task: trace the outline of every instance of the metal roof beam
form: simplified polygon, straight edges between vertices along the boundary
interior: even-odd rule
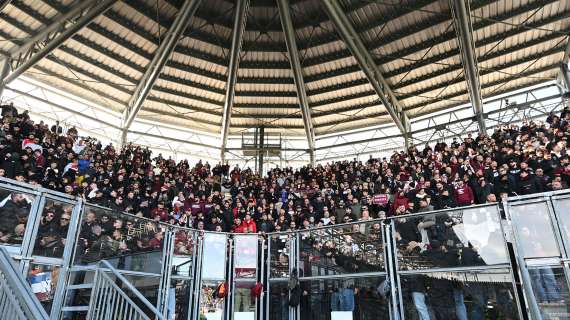
[[[409,118],[403,110],[398,100],[380,71],[379,67],[375,64],[374,60],[361,39],[340,6],[336,0],[322,0],[325,10],[333,22],[337,30],[356,59],[359,65],[382,102],[385,108],[402,134],[405,138],[407,144],[410,127]]]
[[[234,24],[232,32],[232,39],[229,66],[228,67],[228,76],[226,84],[226,89],[223,110],[221,129],[221,156],[222,164],[225,160],[225,150],[228,138],[235,95],[235,89],[237,81],[239,64],[241,56],[241,50],[248,12],[249,0],[237,0],[235,7],[235,13]]]
[[[384,64],[401,58],[430,48],[454,39],[455,35],[454,31],[448,31],[437,36],[429,40],[412,45],[392,54],[380,57],[375,60],[377,64]],[[559,0],[539,0],[519,7],[511,11],[507,11],[489,18],[478,21],[473,26],[473,30],[480,30],[496,23],[495,21],[500,21],[507,20],[530,11],[534,10]],[[421,27],[403,30],[392,35],[387,35],[385,38],[379,39],[369,46],[369,50],[374,50],[393,42],[398,41],[430,27],[430,23],[420,25]],[[308,59],[304,63],[304,67],[330,62],[351,56],[349,50],[339,50],[324,55]],[[566,18],[562,12],[561,15],[555,15],[538,21],[534,21],[525,25],[532,29],[540,27],[549,21],[552,22],[564,19]],[[514,28],[504,33],[503,38],[508,34],[512,32],[516,34],[528,31],[528,28]],[[489,1],[481,1],[472,3],[471,8],[476,9],[489,4]],[[445,22],[439,18],[435,21],[439,23]],[[432,20],[431,26],[435,25]],[[359,32],[364,32],[364,29]]]
[[[391,135],[389,136],[385,136],[365,139],[343,143],[337,143],[337,144],[318,147],[317,150],[320,150],[345,146],[364,143],[368,143],[387,139],[391,139],[401,137],[397,135]],[[561,95],[553,95],[550,96],[526,102],[516,106],[516,107],[520,109],[544,102],[554,99],[559,98]],[[452,125],[471,120],[471,118],[462,118],[460,119],[453,120],[444,124],[446,126]],[[416,134],[432,130],[435,130],[437,126],[430,127],[426,127],[415,130],[410,134]],[[504,112],[504,109],[496,109],[486,113],[486,116],[493,115],[499,113]],[[452,112],[456,112],[460,110],[455,110]]]
[[[2,0],[0,3],[0,12],[2,11],[10,4],[11,0]]]
[[[53,51],[96,18],[107,10],[112,7],[116,0],[87,0],[81,1],[67,13],[60,15],[54,19],[52,24],[42,29],[40,33],[34,35],[25,43],[11,52],[10,51],[12,72],[0,79],[5,85],[11,82]]]
[[[506,78],[487,83],[482,85],[482,89],[486,89],[495,86],[504,84],[517,79],[522,79],[526,77],[531,77],[541,73],[559,69],[559,64],[550,64],[536,69],[532,69],[528,71],[510,76]],[[448,101],[466,94],[468,94],[467,90],[464,90],[456,92],[436,98],[426,99],[427,101],[422,102],[412,105],[406,107],[405,109],[406,111],[425,107],[426,106],[435,102]],[[532,85],[544,82],[547,79],[540,79],[531,83],[533,84]],[[469,102],[467,101],[464,102],[458,103],[445,107],[449,108]],[[496,91],[498,92],[493,92],[493,94],[498,94],[503,91]],[[531,84],[525,84],[525,86],[530,86]],[[509,92],[510,91],[515,89],[509,88]]]
[[[518,27],[480,40],[476,42],[476,47],[480,47],[494,43],[503,39],[516,36],[528,32],[533,29],[543,28],[549,24],[555,23],[570,18],[570,9],[556,15],[526,24],[522,27]],[[382,65],[429,48],[440,44],[446,41],[453,40],[453,37],[449,38],[439,36],[437,41],[425,41],[411,47],[395,52],[388,56],[379,57],[375,59],[376,64]],[[386,72],[385,77],[389,78],[444,60],[454,56],[460,54],[459,50],[453,49],[448,51],[429,57],[420,60],[391,71]],[[359,71],[358,65],[350,65],[342,68],[315,74],[305,79],[307,83],[331,78]],[[488,24],[482,24],[478,22],[474,24],[474,29],[477,30]],[[568,30],[563,30],[557,35],[560,36]],[[501,17],[508,17],[502,14]],[[453,31],[449,33],[453,36]]]
[[[291,68],[293,73],[303,120],[305,132],[306,134],[309,148],[309,152],[311,160],[311,164],[314,164],[315,135],[308,98],[307,96],[300,59],[295,37],[295,31],[292,20],[292,14],[290,9],[288,0],[278,0],[277,2],[281,21],[285,37]]]
[[[518,60],[514,60],[503,64],[494,66],[491,68],[486,68],[481,71],[479,75],[485,75],[524,63],[533,61],[539,58],[562,52],[564,48],[559,46],[524,57]],[[460,78],[457,78],[444,83],[437,83],[431,86],[420,89],[416,91],[404,94],[400,94],[396,91],[400,101],[447,87],[447,86],[459,83],[464,80]],[[371,96],[375,94],[374,90],[371,90],[319,101],[311,104],[312,108],[324,106],[334,103],[340,102],[349,99],[361,98]],[[396,90],[426,80],[454,71],[460,70],[463,67],[459,64],[442,69],[446,72],[438,71],[417,78],[410,82],[403,82],[392,87]],[[339,84],[333,87],[326,87],[319,89],[320,93],[329,92],[352,87],[361,84],[361,80],[356,80],[352,82]],[[333,110],[315,113],[313,117],[318,117],[332,114],[338,112],[344,112],[362,109],[362,105],[356,105]],[[498,51],[483,58],[479,61],[485,61],[509,54],[521,49],[517,45],[517,48],[509,48],[505,50]],[[373,103],[364,105],[368,106],[375,106],[379,103]],[[550,37],[545,37],[541,42],[546,42]]]
[[[475,46],[471,18],[471,11],[469,5],[466,0],[450,0],[453,16],[455,29],[457,34],[457,39],[461,54],[461,59],[464,71],[464,76],[469,93],[470,99],[480,132],[485,134],[486,130],[486,126],[484,117],[483,106],[477,55],[475,51]]]
[[[518,79],[533,76],[540,73],[550,71],[559,67],[557,64],[553,64],[535,70],[531,70],[520,74],[516,74],[509,77],[488,83],[482,85],[482,89],[485,89],[500,85]],[[432,103],[449,100],[469,93],[466,89],[462,91],[456,92],[445,96],[410,106],[405,108],[406,111],[410,111],[418,108],[421,110],[426,106]],[[544,78],[531,83],[523,85],[522,87],[527,87],[547,81]],[[413,114],[411,119],[434,112],[430,110],[425,110],[420,114]],[[372,117],[381,117],[389,114],[386,112],[377,112],[369,116]],[[318,128],[334,124],[334,122],[324,122],[326,123],[321,123],[316,126]],[[469,102],[467,101],[458,103],[445,107],[448,108],[452,108]],[[505,91],[500,91],[494,92],[493,95],[498,95]],[[508,88],[508,91],[512,91],[518,89]],[[378,123],[379,125],[384,123]]]
[[[560,65],[560,70],[563,82],[566,89],[566,91],[570,92],[570,71],[567,62],[562,62]]]
[[[170,27],[161,44],[156,50],[153,59],[149,64],[145,73],[139,82],[123,114],[122,127],[124,137],[126,133],[143,104],[159,76],[164,66],[169,59],[180,37],[188,26],[192,17],[202,0],[186,0],[184,3],[171,27]]]

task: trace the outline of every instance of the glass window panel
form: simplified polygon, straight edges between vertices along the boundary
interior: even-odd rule
[[[191,285],[191,281],[176,280],[172,280],[170,291],[168,296],[169,300],[167,306],[167,315],[166,319],[173,320],[184,320],[188,319],[190,311],[189,307],[191,302],[190,300],[192,296]]]
[[[509,260],[506,250],[497,206],[476,208],[395,219],[396,232],[395,236],[398,258],[400,269],[422,269],[448,267],[472,266],[506,264]]]
[[[269,319],[276,320],[288,320],[289,310],[289,293],[287,285],[287,282],[271,282],[269,288]]]
[[[140,218],[130,215],[114,212],[110,210],[92,206],[85,206],[76,249],[75,264],[93,264],[104,259],[109,261],[116,269],[152,273],[160,273],[162,262],[162,250],[164,243],[164,226],[151,220]]]
[[[203,238],[204,244],[203,243],[202,278],[204,279],[217,280],[221,280],[225,279],[225,273],[227,241],[226,235],[213,233],[205,233]]]
[[[434,272],[422,274],[412,274],[401,275],[402,299],[406,319],[518,319],[518,308],[513,287],[512,278],[509,269],[499,269],[480,272],[476,271],[460,272]]]
[[[234,313],[236,313],[235,317],[237,318],[246,319],[250,318],[255,320],[256,302],[256,298],[252,296],[251,291],[254,286],[255,286],[255,282],[249,281],[237,281],[234,285],[234,291],[233,295],[234,299],[233,303]]]
[[[28,225],[28,220],[35,196],[27,193],[5,189],[0,189],[0,244],[15,245],[21,245],[23,240],[24,234]]]
[[[301,315],[301,320],[329,320],[335,315],[344,316],[343,320],[348,316],[353,316],[347,319],[390,319],[389,314],[389,308],[390,300],[380,296],[377,292],[377,288],[385,279],[385,277],[368,277],[366,278],[359,278],[328,280],[321,280],[301,281],[301,288],[306,294],[301,299],[300,305]]]
[[[199,319],[216,320],[223,320],[223,314],[225,298],[218,298],[215,294],[217,288],[220,283],[208,282],[202,285],[200,292]]]
[[[173,266],[172,271],[172,275],[188,276],[192,276],[192,272],[193,262],[195,254],[195,242],[196,236],[195,232],[188,230],[178,229],[175,234],[174,247],[174,255],[172,261]]]
[[[560,254],[549,214],[548,206],[546,202],[538,202],[521,205],[511,206],[510,211],[514,227],[516,228],[519,244],[522,248],[525,258],[554,257],[559,256]]]
[[[235,276],[239,278],[256,278],[258,242],[259,241],[257,236],[234,236],[235,246],[235,259],[234,264]]]
[[[301,276],[316,276],[384,271],[384,255],[380,222],[372,222],[340,226],[300,232],[300,256]]]
[[[31,287],[32,291],[40,302],[48,314],[50,313],[55,293],[60,270],[60,266],[44,265],[31,263],[28,273],[27,279]]]
[[[284,278],[289,277],[289,264],[291,251],[291,247],[293,236],[290,234],[274,234],[269,237],[270,245],[270,278]]]
[[[568,247],[570,244],[570,198],[566,199],[559,199],[553,200],[556,214],[558,219],[557,220],[559,224],[563,238],[567,247],[567,251],[570,251]],[[569,256],[570,252],[567,252]]]
[[[528,269],[531,280],[532,287],[535,297],[544,319],[570,319],[570,305],[568,304],[570,297],[568,287],[563,269],[559,267],[542,266]]]
[[[67,239],[67,235],[74,205],[69,203],[47,198],[43,209],[41,217],[38,222],[39,225],[33,251],[33,255],[59,258],[63,257],[63,253]]]

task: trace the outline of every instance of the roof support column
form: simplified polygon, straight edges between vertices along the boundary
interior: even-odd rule
[[[10,69],[10,57],[4,56],[5,57],[0,57],[2,59],[0,62],[0,79],[4,79],[9,73]],[[2,96],[3,91],[6,84],[2,81],[0,81],[0,99]]]
[[[292,17],[288,0],[278,0],[277,2],[281,21],[284,32],[291,68],[293,72],[295,85],[300,106],[304,125],[304,129],[307,137],[311,165],[315,164],[314,152],[315,146],[315,137],[314,128],[304,81],[300,59],[295,37],[295,31],[292,20]]]
[[[242,40],[246,25],[249,0],[237,0],[235,12],[230,58],[228,69],[228,79],[226,85],[226,89],[222,119],[221,136],[221,160],[223,164],[225,161],[226,149],[231,119],[232,109],[234,103],[235,93],[235,88],[237,81],[239,62],[241,55]]]
[[[567,63],[563,62],[562,62],[560,66],[562,79],[567,92],[570,92],[570,71]]]
[[[461,57],[471,103],[473,107],[480,133],[486,133],[486,128],[481,91],[480,80],[474,42],[470,11],[468,0],[450,0],[457,37],[461,54]]]
[[[0,0],[0,12],[6,7],[10,4],[11,0]]]
[[[337,0],[322,0],[326,13],[334,24],[341,37],[365,74],[368,80],[379,97],[382,103],[403,136],[405,140],[406,147],[409,147],[411,138],[409,132],[411,131],[409,119],[388,83],[383,76],[378,66],[359,35],[342,9]]]
[[[6,85],[22,74],[56,49],[62,44],[91,22],[97,17],[113,6],[117,1],[115,0],[85,0],[78,3],[75,7],[71,8],[68,12],[55,17],[52,24],[43,28],[41,32],[33,36],[23,45],[10,52],[12,72],[8,74],[0,80]]]
[[[186,0],[180,9],[174,21],[165,35],[163,41],[156,50],[153,58],[144,74],[137,85],[131,98],[123,114],[121,127],[124,132],[128,130],[137,114],[140,110],[145,100],[153,87],[161,72],[164,66],[169,59],[178,41],[188,26],[192,17],[203,0]]]

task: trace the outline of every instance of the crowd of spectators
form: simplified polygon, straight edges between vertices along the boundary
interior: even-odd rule
[[[120,149],[111,144],[105,145],[93,138],[79,136],[75,127],[64,131],[58,124],[52,126],[32,121],[27,112],[20,113],[10,104],[2,107],[2,121],[0,129],[0,176],[27,182],[83,198],[90,203],[158,221],[204,230],[250,233],[293,230],[410,213],[487,203],[505,197],[568,188],[570,181],[570,159],[567,153],[570,115],[570,108],[566,107],[561,113],[549,115],[545,122],[526,121],[520,126],[510,124],[497,127],[491,135],[467,136],[462,140],[454,139],[450,144],[439,142],[434,145],[414,146],[382,158],[371,158],[367,161],[343,161],[298,168],[273,168],[264,177],[249,169],[219,163],[215,165],[200,161],[192,166],[187,160],[178,161],[153,154],[148,148],[128,143]],[[1,210],[0,221],[9,220],[12,230],[1,229],[0,237],[12,237],[20,223],[10,210]],[[59,223],[63,211],[56,209],[54,220]],[[106,223],[96,216],[94,224],[100,226]],[[107,235],[113,237],[112,229]]]

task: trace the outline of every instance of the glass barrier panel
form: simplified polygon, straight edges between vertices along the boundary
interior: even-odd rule
[[[184,320],[189,319],[190,311],[189,307],[191,302],[190,300],[192,296],[191,281],[185,280],[172,280],[170,291],[168,297],[167,311],[167,315],[166,319],[173,320]]]
[[[257,274],[256,275],[258,257],[257,255],[259,243],[259,239],[257,235],[249,236],[234,235],[234,244],[235,248],[234,253],[234,270],[236,278],[256,278]]]
[[[372,272],[384,272],[384,258],[381,222],[367,222],[313,230],[309,230],[300,232],[300,265],[302,277]]]
[[[512,276],[509,269],[495,269],[497,270],[454,272],[433,272],[422,274],[406,274],[400,275],[403,308],[406,319],[519,319],[517,300],[513,288]]]
[[[270,271],[269,278],[285,278],[289,277],[289,266],[290,256],[292,251],[291,248],[293,236],[292,234],[273,234],[269,236],[270,250]]]
[[[254,320],[256,317],[256,300],[259,297],[252,295],[252,290],[256,285],[255,281],[245,281],[241,280],[234,283],[233,303],[234,315],[234,319],[241,319],[245,320],[247,319]]]
[[[288,283],[283,281],[271,281],[269,285],[269,319],[276,320],[288,320],[289,310],[289,296]]]
[[[515,230],[517,233],[517,239],[522,250],[525,258],[559,257],[560,253],[554,233],[547,203],[545,202],[536,202],[534,203],[522,204],[510,206],[509,210]]]
[[[362,278],[352,277],[349,279],[319,280],[301,281],[300,285],[302,292],[300,303],[301,320],[358,319],[390,319],[389,310],[390,301],[389,297],[382,295],[378,293],[378,287],[382,286],[386,277],[372,277]]]
[[[211,233],[205,233],[203,237],[202,274],[202,279],[215,280],[225,280],[225,269],[227,253],[227,237],[225,234]]]
[[[172,275],[191,277],[193,274],[193,266],[195,254],[195,246],[197,237],[194,231],[182,229],[178,229],[175,231],[174,248],[174,255],[172,261]]]
[[[405,270],[412,270],[449,267],[459,267],[507,264],[509,260],[501,227],[499,212],[496,206],[467,209],[399,218],[394,219],[395,229],[394,237],[397,249],[399,268]]]
[[[563,239],[567,249],[567,256],[570,256],[570,198],[566,198],[564,199],[554,199],[553,202],[555,210],[556,215],[558,218],[557,220],[559,224]]]
[[[23,192],[0,188],[0,244],[7,245],[21,246],[25,232],[28,227],[28,219],[31,212],[32,204],[36,197],[34,195]]]
[[[224,306],[225,298],[221,298],[216,294],[219,292],[218,287],[222,284],[215,282],[203,282],[200,292],[199,319],[216,320],[220,320],[224,319]]]
[[[86,205],[84,209],[76,250],[75,259],[75,264],[94,264],[103,259],[108,260],[116,269],[123,270],[152,273],[161,273],[162,251],[164,243],[164,226],[151,220],[140,218],[130,215],[114,212],[108,209]]]
[[[528,271],[531,279],[531,283],[535,298],[540,309],[543,319],[570,319],[570,298],[567,281],[562,267],[541,266],[539,267],[529,267]]]
[[[46,265],[31,263],[28,273],[27,278],[33,293],[37,298],[48,314],[50,313],[57,286],[58,278],[60,274],[60,266]]]
[[[37,234],[34,245],[33,255],[58,258],[62,258],[64,249],[65,248],[70,221],[73,211],[74,205],[70,203],[52,199],[46,198],[38,224],[39,224]]]

